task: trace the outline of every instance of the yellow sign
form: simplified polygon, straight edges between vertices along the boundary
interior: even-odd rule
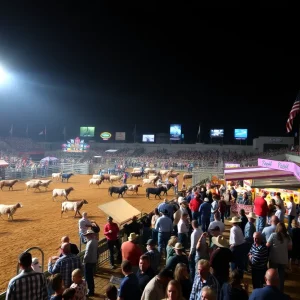
[[[100,135],[100,136],[103,140],[107,140],[111,138],[112,134],[108,132],[102,132]]]

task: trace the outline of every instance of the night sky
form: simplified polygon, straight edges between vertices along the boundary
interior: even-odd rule
[[[48,141],[62,140],[62,130],[66,125],[69,138],[79,134],[79,126],[96,126],[97,137],[101,131],[126,131],[128,140],[132,141],[132,132],[136,123],[138,134],[168,132],[170,123],[181,123],[186,142],[195,142],[199,124],[201,128],[202,141],[209,142],[209,129],[214,128],[225,128],[224,143],[233,143],[233,128],[249,128],[249,140],[260,135],[287,136],[285,126],[288,115],[300,87],[299,74],[300,64],[298,43],[299,35],[293,26],[277,16],[247,16],[231,17],[226,14],[207,13],[202,11],[197,14],[193,9],[161,12],[157,7],[114,8],[103,5],[78,9],[66,6],[49,11],[26,12],[10,14],[0,18],[0,64],[11,73],[12,79],[5,85],[0,85],[0,135],[7,136],[10,126],[14,123],[14,135],[25,135],[26,124],[29,124],[29,136],[38,140],[38,133],[47,125]],[[294,130],[298,126],[296,120]]]

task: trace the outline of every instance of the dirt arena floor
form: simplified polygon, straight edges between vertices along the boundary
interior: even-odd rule
[[[57,248],[60,244],[61,237],[65,235],[69,235],[72,242],[79,246],[78,227],[78,223],[79,217],[74,218],[74,212],[69,212],[61,217],[61,206],[62,198],[52,202],[52,190],[55,188],[64,188],[73,187],[75,190],[69,194],[69,201],[77,201],[83,199],[87,200],[88,204],[83,206],[81,212],[87,211],[89,219],[93,219],[100,225],[102,238],[103,225],[106,223],[106,216],[98,207],[98,205],[117,199],[117,194],[112,199],[108,194],[109,183],[102,183],[99,188],[95,185],[89,186],[88,182],[92,175],[77,175],[70,178],[69,183],[63,183],[59,181],[55,181],[50,184],[48,191],[41,187],[41,192],[30,190],[26,193],[24,181],[16,183],[14,187],[14,191],[8,191],[8,187],[4,187],[2,193],[0,190],[0,204],[15,204],[19,202],[24,206],[18,209],[14,216],[14,221],[7,221],[7,216],[1,216],[0,221],[1,226],[0,235],[1,254],[0,257],[0,293],[6,290],[8,282],[12,277],[16,275],[18,256],[22,251],[35,246],[39,247],[45,252],[45,267],[46,269],[49,256],[57,255]],[[149,201],[145,196],[145,191],[146,187],[139,188],[139,195],[132,195],[131,191],[123,198],[139,210],[145,212],[150,212],[163,200],[155,199],[152,195]],[[142,183],[142,180],[132,179],[129,178],[127,183]],[[173,199],[174,195],[173,188],[168,193],[167,199]],[[41,260],[41,256],[38,251],[32,251],[32,255],[37,257]],[[182,177],[180,175],[179,182],[181,188],[182,183]],[[190,185],[192,180],[188,180],[185,184]]]

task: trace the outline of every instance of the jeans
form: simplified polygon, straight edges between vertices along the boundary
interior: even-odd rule
[[[265,282],[265,281],[264,277],[267,269],[255,269],[253,266],[252,269],[252,281],[253,289],[260,288],[262,288]]]
[[[291,229],[291,225],[292,221],[295,217],[295,216],[288,215],[288,229]]]
[[[245,266],[245,257],[247,249],[247,244],[245,243],[242,244],[237,246],[235,246],[231,249],[233,256],[233,258],[231,264],[231,269],[232,271],[236,269],[237,268],[242,279],[243,277]]]
[[[222,222],[224,223],[225,215],[225,213],[220,213],[220,217]]]
[[[152,238],[157,244],[158,238],[158,232],[159,231],[155,230],[155,228],[152,228]]]
[[[187,234],[183,233],[179,233],[178,236],[178,242],[182,244],[185,250],[188,248],[188,238]]]
[[[112,266],[114,266],[114,246],[116,246],[118,253],[118,259],[121,260],[121,256],[120,245],[118,238],[117,240],[108,240],[107,242],[108,244],[110,264]]]
[[[226,205],[226,209],[225,216],[227,218],[229,218],[231,213],[231,205]]]
[[[202,214],[201,218],[201,222],[202,230],[203,232],[207,232],[209,225],[210,221],[210,217],[206,216],[203,216]]]
[[[285,274],[285,267],[286,265],[281,264],[277,264],[270,261],[269,263],[269,267],[272,268],[277,269],[278,271],[279,278],[280,284],[279,288],[281,292],[284,292],[284,288]]]
[[[258,232],[262,232],[266,224],[266,216],[262,217],[263,216],[259,216],[256,220],[256,231]]]
[[[88,293],[90,294],[94,294],[95,287],[94,282],[94,272],[96,265],[96,263],[86,263],[84,266],[84,276],[87,283],[88,289]]]
[[[166,253],[166,248],[171,235],[171,233],[167,232],[159,232],[158,235],[158,250],[161,255],[162,255],[163,251]]]
[[[190,279],[191,281],[193,284],[196,270],[195,253],[195,249],[194,252],[191,253],[191,257],[189,261]]]
[[[198,222],[199,214],[198,212],[193,212],[192,210],[192,220],[197,220]]]

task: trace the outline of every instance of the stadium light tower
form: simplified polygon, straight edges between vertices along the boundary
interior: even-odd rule
[[[8,77],[8,75],[2,66],[0,64],[0,85],[5,83],[7,81]]]

